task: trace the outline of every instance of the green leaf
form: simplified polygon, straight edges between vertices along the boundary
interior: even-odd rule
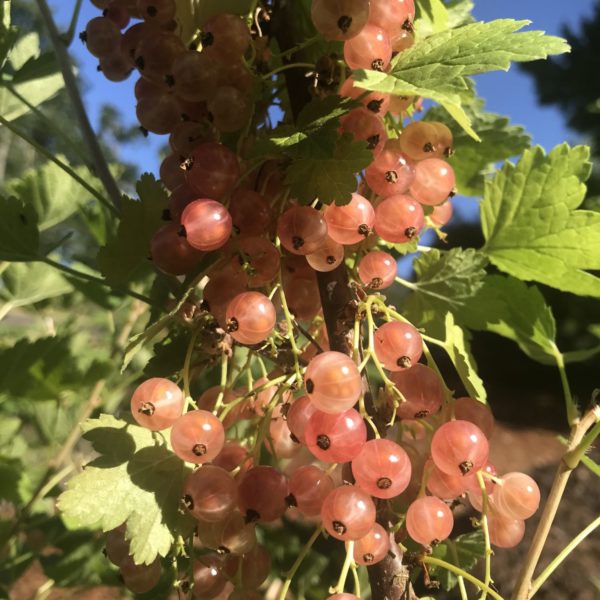
[[[6,59],[18,36],[18,29],[10,26],[10,20],[9,9],[0,8],[0,10],[6,10],[6,12],[3,16],[3,21],[0,25],[0,69],[4,69]],[[4,5],[3,1],[0,7]]]
[[[485,556],[485,544],[483,532],[480,528],[476,530],[459,536],[454,540],[448,540],[434,546],[432,556],[445,561],[459,567],[464,570],[469,571],[475,566],[479,559]],[[455,574],[441,567],[435,566],[429,566],[430,574],[435,577],[446,591],[452,590],[457,584],[457,578]]]
[[[356,174],[372,162],[372,154],[366,146],[365,142],[354,142],[350,135],[339,135],[339,119],[358,105],[357,101],[337,96],[330,96],[323,99],[315,98],[300,113],[296,128],[285,126],[276,129],[271,137],[258,142],[253,150],[254,156],[263,156],[267,154],[280,154],[292,159],[287,171],[286,181],[291,188],[291,194],[304,204],[310,203],[319,196],[324,202],[341,204],[348,203],[357,185]]]
[[[412,315],[422,314],[431,310],[442,313],[452,309],[456,310],[475,294],[482,284],[485,276],[485,267],[488,261],[486,257],[475,249],[454,248],[447,252],[433,249],[420,255],[413,264],[418,279],[411,287],[415,292],[407,299],[406,308]]]
[[[23,467],[18,460],[0,457],[0,500],[8,501],[18,505],[21,500],[19,492],[19,485],[23,471]]]
[[[467,116],[481,139],[479,144],[449,117],[443,108],[435,107],[428,111],[425,119],[429,121],[443,121],[453,132],[455,153],[449,160],[454,170],[456,177],[456,186],[459,193],[468,196],[482,196],[484,189],[484,176],[492,170],[494,163],[519,155],[530,145],[530,137],[521,126],[510,125],[508,118],[492,113],[483,112],[483,102],[478,101],[464,107]]]
[[[63,221],[71,215],[79,210],[81,206],[90,200],[91,196],[80,184],[54,163],[48,162],[38,167],[26,170],[19,177],[8,181],[6,185],[9,192],[21,199],[23,203],[32,206],[38,215],[38,228],[43,231]],[[82,166],[74,170],[90,184],[101,190],[101,186],[96,178],[92,177],[87,169]],[[57,157],[66,162],[63,156]]]
[[[448,11],[442,0],[419,0],[417,4],[419,11],[419,16],[420,20],[416,25],[417,31],[422,34],[421,24],[426,25],[427,29],[434,33],[440,32],[448,28],[449,20],[449,16]]]
[[[320,157],[316,156],[296,159],[287,170],[286,183],[290,186],[292,196],[298,199],[301,203],[308,204],[318,197],[325,203],[347,204],[350,200],[352,193],[356,191],[357,185],[356,173],[368,166],[372,161],[372,153],[366,146],[364,142],[354,142],[349,134],[345,134],[338,141],[331,157]]]
[[[9,57],[9,62],[12,68],[15,72],[22,68],[27,61],[40,55],[40,42],[39,35],[34,31],[26,34],[19,38],[11,50]]]
[[[445,318],[445,347],[470,397],[486,402],[487,394],[482,381],[477,373],[475,362],[471,354],[468,342],[465,336],[463,329],[456,324],[453,314],[448,311]]]
[[[555,340],[556,334],[556,324],[551,309],[547,306],[541,293],[536,286],[529,286],[516,279],[499,275],[491,275],[486,278],[484,284],[478,292],[464,307],[459,314],[459,320],[471,329],[489,331],[515,341],[524,352],[533,359],[546,364],[550,363],[555,364],[554,356],[556,352]]]
[[[571,148],[565,143],[553,149],[548,156],[540,146],[527,150],[516,165],[507,162],[491,181],[486,182],[484,199],[481,205],[482,225],[486,243],[483,249],[495,266],[507,273],[525,281],[536,281],[561,290],[584,296],[600,297],[600,279],[586,270],[600,269],[600,213],[594,211],[576,210],[582,203],[586,193],[585,182],[590,175],[589,148],[582,146]]]
[[[12,81],[13,85],[18,84],[37,79],[48,77],[59,71],[55,53],[49,51],[28,59],[19,70],[15,73]]]
[[[388,74],[369,70],[356,71],[353,75],[358,86],[366,89],[407,96],[424,96],[445,105],[464,126],[467,119],[460,105],[472,95],[468,80],[469,76],[496,70],[508,70],[512,61],[529,61],[545,58],[549,55],[563,53],[569,49],[568,43],[559,38],[545,35],[539,31],[518,32],[530,22],[504,19],[485,23],[480,22],[433,34],[398,55]]]
[[[0,278],[3,284],[0,290],[0,299],[12,308],[34,304],[43,300],[69,293],[73,288],[63,276],[52,268],[41,263],[13,263],[6,269]]]
[[[89,349],[89,338],[83,335],[88,353],[84,353],[81,347],[77,347],[75,338],[63,335],[34,340],[20,339],[11,347],[0,349],[0,397],[22,400],[55,400],[64,396],[69,392],[81,393],[83,388],[89,388],[110,372],[112,365],[106,362],[101,362]]]
[[[34,207],[25,203],[20,199],[13,197],[6,198],[0,195],[0,260],[13,262],[20,261],[29,261],[39,257],[39,234],[37,214]]]
[[[119,285],[123,285],[128,283],[133,274],[142,263],[147,263],[150,252],[150,240],[162,223],[162,214],[167,205],[168,197],[160,183],[156,181],[153,175],[146,173],[141,178],[136,187],[140,200],[135,200],[123,195],[121,218],[116,237],[100,249],[98,256],[98,261],[101,271],[109,282]]]
[[[109,415],[102,415],[97,419],[90,419],[83,424],[84,438],[90,441],[94,449],[100,456],[87,465],[85,470],[69,481],[66,490],[58,499],[58,506],[71,525],[79,527],[100,527],[104,532],[113,529],[125,522],[127,526],[126,536],[130,541],[131,552],[135,562],[149,564],[158,556],[167,555],[182,524],[182,518],[179,514],[179,502],[184,479],[189,471],[181,460],[174,455],[154,433],[147,429],[128,424]]]
[[[30,104],[36,107],[53,98],[64,86],[64,81],[61,74],[56,73],[46,76],[15,84],[14,88],[20,96],[24,97]],[[13,121],[29,112],[30,108],[9,91],[6,87],[0,86],[0,114],[8,121]]]

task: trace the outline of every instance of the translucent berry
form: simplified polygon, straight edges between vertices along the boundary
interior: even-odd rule
[[[327,224],[329,237],[340,244],[347,245],[355,244],[363,241],[369,234],[373,227],[375,218],[375,212],[370,202],[366,199],[358,194],[352,194],[352,198],[349,204],[339,206],[334,204],[329,205],[324,212],[324,218]]]
[[[200,199],[190,203],[184,210],[181,217],[182,233],[192,247],[205,252],[217,249],[223,246],[230,237],[232,229],[232,220],[227,208],[219,202],[207,199]]]
[[[488,440],[480,429],[473,424],[466,421],[455,420],[446,423],[437,429],[433,436],[431,446],[431,455],[436,467],[448,474],[458,476],[462,474],[463,476],[481,469],[487,462],[489,450]]]
[[[238,505],[248,522],[256,521],[267,522],[274,521],[282,516],[287,508],[286,499],[288,495],[288,482],[285,476],[273,467],[267,466],[258,466],[252,468],[242,475],[238,485]]]
[[[363,537],[356,541],[354,547],[353,555],[356,562],[361,565],[368,566],[375,564],[384,559],[390,549],[390,540],[389,535],[380,524],[375,523],[371,530]]]
[[[409,484],[411,477],[411,464],[408,456],[404,449],[394,442],[386,439],[374,439],[366,442],[360,453],[352,462],[352,472],[358,485],[364,490],[374,497],[387,499],[395,497],[403,492]]]
[[[139,385],[136,389],[131,399],[131,411],[136,421],[142,426],[155,431],[162,430],[172,426],[175,421],[182,416],[184,405],[183,394],[178,386],[169,380],[162,378],[151,378]]]
[[[212,413],[201,410],[195,410],[184,414],[173,424],[171,432],[171,441],[175,454],[184,461],[199,464],[210,462],[220,453],[223,447],[225,435],[223,425]]]
[[[243,292],[235,297],[229,304],[226,311],[227,330],[235,340],[243,344],[252,345],[265,341],[273,330],[276,320],[276,312],[273,304],[266,295],[257,292]]]
[[[326,242],[327,236],[327,225],[321,213],[312,207],[304,206],[294,206],[282,214],[279,218],[277,226],[277,234],[284,248],[290,252],[299,255],[305,255],[314,253]]]
[[[365,286],[374,290],[385,289],[393,284],[397,275],[397,263],[393,256],[387,253],[380,251],[371,251],[363,256],[358,265],[358,272],[361,281]]]
[[[497,486],[494,492],[495,506],[498,512],[503,516],[515,519],[520,519],[524,520],[530,518],[538,509],[540,502],[540,491],[535,481],[529,476],[523,473],[515,472],[506,474],[502,478],[502,485]]]
[[[444,389],[440,377],[429,367],[418,362],[409,369],[399,371],[391,374],[391,379],[407,401],[399,404],[398,411],[398,416],[403,419],[423,418],[431,414],[437,413],[443,403]]]
[[[452,513],[448,506],[439,498],[431,496],[424,496],[414,501],[409,507],[406,516],[406,525],[408,533],[413,540],[424,545],[428,545],[445,540],[450,534],[452,530],[454,522]]]
[[[366,426],[360,414],[354,409],[350,409],[342,413],[336,414],[329,414],[318,410],[309,418],[305,433],[306,444],[311,453],[320,460],[327,463],[340,463],[352,461],[360,452],[366,442],[367,434]]]
[[[375,231],[383,240],[393,243],[405,243],[409,242],[418,236],[424,225],[425,219],[422,207],[416,200],[406,195],[394,195],[386,198],[377,206],[375,216]]]
[[[332,478],[320,468],[314,465],[305,465],[295,470],[289,480],[290,502],[294,505],[306,516],[310,517],[319,515],[325,498],[333,489],[334,485]]]
[[[407,323],[397,322],[390,322],[383,325],[377,329],[374,336],[375,352],[377,357],[381,362],[385,368],[391,371],[399,371],[409,368],[418,362],[422,354],[423,342],[420,334],[415,327]]]
[[[345,485],[334,489],[325,499],[321,511],[321,517],[324,527],[331,536],[343,541],[357,540],[367,535],[374,525],[376,513],[375,506],[370,496],[366,492],[355,486]]]
[[[340,413],[354,406],[361,394],[362,388],[361,376],[355,363],[351,358],[340,352],[328,351],[317,355],[310,361],[305,374],[305,386],[310,400],[319,410],[329,413]]]

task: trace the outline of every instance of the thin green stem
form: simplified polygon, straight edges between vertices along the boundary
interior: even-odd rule
[[[298,555],[292,566],[286,575],[286,579],[283,584],[279,596],[278,600],[285,600],[287,593],[288,592],[293,579],[305,558],[320,535],[322,531],[322,527],[318,527],[313,533]]]
[[[118,214],[116,210],[107,199],[92,186],[80,176],[68,165],[60,160],[51,152],[39,144],[31,137],[0,115],[0,124],[4,125],[8,129],[32,146],[36,151],[58,166],[82,186],[87,191],[105,206],[114,214]]]
[[[576,465],[568,465],[564,458],[579,446],[589,429],[595,426],[600,420],[600,409],[596,405],[572,426],[567,448],[559,464],[549,493],[530,546],[521,567],[512,597],[513,600],[528,600],[530,596],[531,582],[556,515],[566,487],[568,480]]]
[[[222,352],[221,359],[220,387],[215,406],[213,412],[216,416],[223,405],[224,397],[227,386],[228,372],[229,358],[226,352]]]
[[[121,193],[117,184],[111,173],[97,137],[91,125],[81,97],[68,52],[55,24],[51,10],[46,0],[36,0],[39,9],[46,26],[65,82],[65,86],[81,128],[83,136],[89,148],[94,164],[96,174],[101,181],[114,207],[114,212],[119,213],[121,204]]]
[[[286,296],[284,290],[282,274],[280,269],[278,276],[278,289],[282,307],[288,330],[286,336],[290,344],[293,356],[295,373],[299,381],[302,379],[302,374],[298,358],[301,353],[297,345],[294,333],[294,319],[289,309]]]
[[[353,560],[350,566],[353,578],[354,584],[354,593],[359,599],[361,596],[361,589],[357,566]]]
[[[489,507],[489,502],[484,478],[480,470],[476,475],[482,494],[482,504],[481,525],[484,533],[485,553],[485,570],[484,583],[486,587],[489,587],[492,582],[491,571],[491,557],[492,553],[487,514]],[[480,600],[486,600],[488,592],[486,590],[482,590]]]
[[[96,283],[108,287],[116,293],[126,295],[139,300],[149,305],[153,305],[150,298],[129,289],[111,286],[108,282],[101,278],[85,272],[79,271],[46,257],[40,261],[77,278]]]
[[[447,543],[449,548],[452,555],[453,560],[456,565],[460,567],[459,557],[457,551],[456,544],[453,540],[449,539]],[[468,600],[468,596],[465,585],[463,576],[457,576],[459,591],[461,596],[461,600]]]
[[[531,598],[574,549],[589,535],[597,528],[600,526],[600,516],[599,516],[593,521],[568,543],[565,547],[547,566],[537,578],[533,581],[530,593]]]
[[[353,557],[355,541],[351,541],[347,542],[346,555],[335,590],[336,593],[343,594],[345,588],[346,582],[350,567],[353,562]]]
[[[472,575],[463,569],[445,561],[431,556],[427,556],[423,557],[423,563],[442,568],[464,578],[481,590],[487,592],[490,596],[496,600],[505,600],[499,594],[489,587],[483,582]]]
[[[0,306],[0,321],[2,321],[14,307],[14,306],[15,305],[10,302],[6,302],[1,308]]]
[[[269,79],[273,76],[277,74],[293,68],[303,68],[314,69],[315,65],[311,63],[295,62],[297,63],[289,63],[281,66],[274,69],[268,73],[262,76],[263,79]]]
[[[75,37],[75,33],[80,12],[82,3],[82,0],[76,0],[71,19],[69,27],[66,33],[62,37],[66,44],[70,45]]]
[[[188,405],[191,399],[190,388],[191,376],[190,372],[191,368],[191,363],[196,340],[199,333],[199,329],[196,329],[192,334],[189,341],[184,361],[183,372],[183,388],[186,405]]]
[[[579,412],[576,404],[573,398],[568,380],[563,356],[555,345],[554,350],[554,355],[559,372],[565,401],[565,406],[567,415],[567,419],[570,426],[573,426],[579,418]]]

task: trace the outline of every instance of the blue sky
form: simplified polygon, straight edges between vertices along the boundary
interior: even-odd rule
[[[507,73],[492,73],[476,77],[478,92],[487,102],[487,109],[510,117],[513,122],[524,126],[532,134],[534,142],[548,149],[565,140],[576,141],[574,134],[568,130],[560,112],[553,108],[540,107],[537,103],[532,80],[514,67]],[[506,17],[531,20],[534,28],[543,30],[551,34],[560,35],[562,24],[567,23],[576,28],[581,18],[591,14],[594,2],[590,0],[506,0],[476,0],[474,14],[477,19],[486,21]],[[75,40],[71,49],[81,67],[81,73],[86,85],[85,99],[93,124],[97,125],[100,106],[104,103],[114,104],[120,109],[128,123],[135,123],[134,75],[125,83],[110,83],[95,71],[96,63],[79,40]],[[164,136],[151,136],[122,150],[122,157],[139,165],[140,169],[158,172],[158,149],[168,141]],[[54,0],[52,4],[59,24],[67,26],[75,0]],[[98,15],[99,11],[88,0],[84,0],[84,4],[79,20],[78,31],[83,30],[88,20]],[[458,210],[465,215],[472,215],[475,207],[474,200],[464,200]]]

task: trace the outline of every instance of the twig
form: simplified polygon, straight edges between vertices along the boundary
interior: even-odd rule
[[[590,534],[598,527],[600,526],[600,515],[568,543],[563,550],[552,560],[532,584],[530,596],[533,596],[543,584],[553,573],[574,549]]]
[[[567,448],[559,465],[547,500],[531,544],[518,577],[512,600],[528,600],[531,596],[531,581],[555,517],[570,475],[577,465],[572,462],[568,465],[565,459],[571,452],[579,447],[588,430],[600,420],[600,408],[596,406],[580,420],[573,425]]]
[[[426,556],[422,558],[423,563],[442,568],[462,577],[483,591],[485,591],[496,600],[504,600],[500,595],[481,581],[463,569],[443,560],[430,556]]]
[[[97,137],[91,125],[79,91],[75,77],[73,73],[70,58],[64,43],[58,31],[51,12],[46,0],[36,0],[39,10],[48,30],[51,41],[64,79],[65,85],[81,128],[83,136],[89,148],[95,168],[96,174],[101,181],[117,213],[120,212],[121,202],[121,193],[111,173],[101,148]]]

